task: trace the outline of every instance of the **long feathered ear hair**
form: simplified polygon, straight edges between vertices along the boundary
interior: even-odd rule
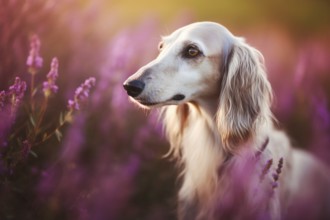
[[[222,72],[220,100],[217,115],[217,126],[220,133],[223,144],[226,151],[231,152],[235,151],[236,146],[253,137],[262,123],[267,123],[272,119],[270,108],[272,97],[272,92],[270,84],[265,73],[263,57],[259,51],[246,44],[243,39],[239,39],[233,46],[229,54],[225,57]]]

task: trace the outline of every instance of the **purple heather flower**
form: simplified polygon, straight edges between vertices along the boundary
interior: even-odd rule
[[[84,101],[88,98],[90,90],[95,84],[96,81],[94,77],[90,77],[82,84],[76,89],[74,97],[74,100],[69,100],[68,102],[68,106],[69,110],[79,110],[80,108],[80,103]]]
[[[79,104],[77,104],[79,103],[73,100],[69,100],[68,103],[68,108],[71,110],[79,110],[80,108]]]
[[[26,82],[21,80],[19,77],[16,77],[13,85],[9,87],[9,96],[11,97],[11,101],[13,109],[17,109],[16,108],[19,104],[23,98],[25,92],[27,87],[26,84]]]
[[[17,78],[16,76],[15,81],[13,85],[9,87],[9,92],[11,95],[15,95],[16,97],[21,98],[24,96],[24,93],[26,89],[26,82],[21,80],[18,76]]]
[[[58,87],[55,83],[56,80],[58,76],[58,68],[59,62],[58,64],[58,60],[56,57],[52,59],[51,67],[50,71],[47,75],[47,81],[43,82],[43,91],[45,96],[47,97],[53,93],[55,93],[58,91]]]
[[[9,87],[8,96],[10,98],[11,106],[11,117],[14,116],[19,105],[22,100],[27,87],[26,84],[26,82],[21,80],[19,77],[16,77],[13,85]]]
[[[273,159],[269,159],[264,166],[262,170],[262,172],[259,179],[260,179],[260,182],[262,182],[267,174],[268,174],[273,163]]]
[[[41,43],[39,38],[37,35],[33,35],[30,42],[30,50],[29,55],[27,59],[26,64],[29,68],[31,74],[35,74],[37,70],[41,68],[43,63],[43,59],[39,54]]]
[[[279,160],[277,169],[275,171],[272,175],[273,178],[273,182],[271,184],[273,189],[277,188],[278,187],[278,183],[279,177],[282,171],[284,161],[282,157]]]

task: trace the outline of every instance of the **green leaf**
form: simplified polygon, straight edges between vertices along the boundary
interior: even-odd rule
[[[29,153],[36,158],[38,158],[38,156],[34,151],[30,150]]]
[[[60,142],[62,137],[62,133],[57,129],[55,130],[55,134],[59,142]]]
[[[61,126],[65,123],[64,122],[63,112],[60,113],[59,122]]]
[[[45,132],[43,135],[42,141],[44,141],[48,138],[48,134]]]
[[[34,128],[36,127],[36,124],[34,119],[32,115],[31,114],[29,118],[30,120],[30,121]]]
[[[35,88],[34,89],[32,93],[32,97],[34,97],[38,90],[39,89]]]

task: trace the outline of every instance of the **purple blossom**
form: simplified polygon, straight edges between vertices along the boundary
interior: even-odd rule
[[[68,100],[68,108],[71,110],[75,110],[73,109],[77,110],[81,109],[80,108],[79,104],[77,104],[79,103],[73,100]]]
[[[41,68],[43,63],[43,58],[39,55],[41,43],[39,38],[37,35],[33,35],[30,42],[30,50],[29,55],[27,59],[26,64],[29,68],[31,74],[35,74],[37,70]]]
[[[20,98],[21,99],[24,95],[25,90],[26,92],[26,82],[21,80],[18,76],[17,78],[16,76],[15,81],[13,85],[9,87],[9,94],[14,95],[18,98]]]
[[[273,178],[273,182],[271,183],[272,187],[273,190],[278,187],[278,183],[279,177],[282,171],[284,161],[282,157],[279,160],[277,169],[275,171],[272,175]]]
[[[77,110],[81,109],[80,108],[80,103],[84,101],[88,98],[90,91],[90,90],[95,84],[96,80],[94,77],[90,77],[82,84],[77,88],[75,92],[74,99],[68,101],[68,107],[70,111]]]
[[[264,166],[262,170],[262,172],[260,176],[260,182],[262,182],[267,174],[268,174],[271,167],[273,163],[273,159],[269,159]]]
[[[23,81],[18,77],[16,77],[13,85],[9,87],[8,91],[7,92],[3,91],[0,91],[0,142],[0,146],[6,146],[8,143],[6,139],[9,132],[11,126],[12,126],[15,119],[15,115],[16,111],[24,96],[27,86],[26,88],[26,83]],[[7,105],[7,101],[8,102],[12,105],[11,106]],[[10,117],[7,116],[9,115]]]
[[[57,93],[58,89],[58,87],[55,83],[56,80],[58,76],[58,69],[59,63],[57,58],[56,57],[52,59],[51,68],[48,74],[47,75],[47,81],[43,82],[43,91],[45,96],[47,97],[51,95],[53,93]]]
[[[9,87],[9,97],[11,98],[12,108],[13,109],[12,113],[14,112],[23,98],[25,92],[27,87],[26,84],[26,82],[21,80],[19,77],[16,77],[13,85]]]

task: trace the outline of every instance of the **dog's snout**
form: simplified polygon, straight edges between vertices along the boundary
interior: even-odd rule
[[[143,90],[145,86],[145,83],[139,80],[132,80],[134,81],[125,82],[123,86],[129,96],[134,97],[138,96]]]

